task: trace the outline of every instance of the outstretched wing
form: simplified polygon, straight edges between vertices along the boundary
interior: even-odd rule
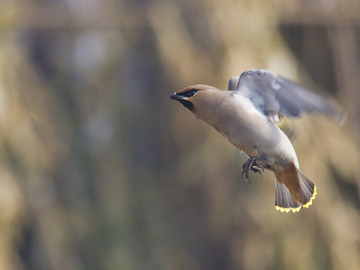
[[[335,105],[295,83],[276,75],[270,71],[266,70],[249,70],[242,73],[239,80],[238,77],[232,77],[229,82],[229,90],[233,90],[235,94],[243,95],[250,99],[256,107],[270,117],[278,116],[301,117],[307,113],[317,113],[322,114],[330,118],[335,122],[340,125],[342,124],[346,116],[346,113]]]

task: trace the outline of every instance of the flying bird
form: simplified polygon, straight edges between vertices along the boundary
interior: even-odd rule
[[[281,77],[268,70],[247,70],[240,75],[230,78],[228,85],[228,91],[218,89],[211,86],[200,84],[192,85],[172,94],[170,98],[178,101],[198,117],[212,126],[235,146],[247,154],[249,158],[243,165],[243,174],[249,182],[249,175],[250,171],[261,173],[265,169],[273,171],[275,178],[275,209],[284,212],[299,212],[302,206],[306,208],[311,205],[317,193],[316,187],[301,171],[296,153],[290,140],[279,126],[280,121],[285,117],[299,118],[308,113],[315,113],[325,115],[341,126],[347,114],[334,104],[311,92],[303,87],[291,81]]]

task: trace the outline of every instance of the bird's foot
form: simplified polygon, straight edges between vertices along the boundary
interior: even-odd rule
[[[244,174],[247,182],[251,183],[251,181],[249,178],[250,170],[256,173],[257,173],[261,174],[264,170],[265,166],[257,161],[265,161],[261,158],[255,157],[250,157],[243,165],[243,170],[241,176],[243,178],[244,178]]]

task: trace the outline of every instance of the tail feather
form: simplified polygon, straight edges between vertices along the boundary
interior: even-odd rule
[[[303,174],[300,170],[296,168],[294,164],[288,168],[283,170],[275,173],[276,178],[275,181],[275,206],[276,210],[283,212],[299,212],[302,206],[307,208],[311,205],[317,193],[315,185],[307,178]]]
[[[308,208],[311,204],[312,206],[312,202],[315,198],[317,194],[316,186],[305,176],[303,174],[298,168],[297,171],[299,176],[301,189],[302,193],[302,206],[306,208]]]
[[[296,201],[291,194],[289,190],[286,186],[285,184],[281,183],[276,179],[275,180],[275,209],[280,211],[283,212],[290,212],[290,210],[295,213],[296,212],[300,211],[301,206],[302,205],[296,202]]]

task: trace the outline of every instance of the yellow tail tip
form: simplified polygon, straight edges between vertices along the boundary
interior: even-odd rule
[[[317,193],[317,188],[314,184],[314,192],[312,196],[309,201],[310,202],[308,202],[304,205],[303,206],[304,208],[308,208],[311,204],[312,206],[313,200],[315,200]]]
[[[317,189],[315,185],[314,186],[314,192],[311,198],[310,199],[306,204],[298,206],[299,207],[287,207],[289,208],[282,207],[275,205],[275,209],[278,211],[288,213],[291,211],[294,213],[296,213],[300,211],[301,207],[308,208],[311,204],[312,206],[313,201],[316,197],[317,193]]]
[[[301,204],[300,206],[295,208],[293,207],[286,208],[278,206],[275,206],[275,209],[283,213],[283,212],[288,213],[291,211],[294,213],[299,212],[301,208]]]

